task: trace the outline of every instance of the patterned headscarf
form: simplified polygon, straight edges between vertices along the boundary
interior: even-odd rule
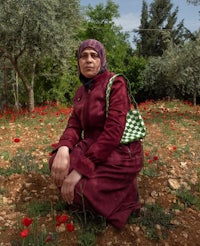
[[[101,61],[101,66],[99,74],[100,73],[101,73],[105,71],[107,67],[106,55],[104,45],[100,42],[98,40],[92,39],[88,39],[84,41],[80,44],[78,51],[78,59],[80,59],[81,53],[82,53],[84,49],[89,48],[93,48],[98,54]],[[80,67],[79,70],[79,76],[81,75],[80,72]]]

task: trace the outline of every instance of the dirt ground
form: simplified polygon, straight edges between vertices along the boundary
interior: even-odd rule
[[[173,217],[170,222],[170,227],[163,230],[162,226],[158,222],[155,227],[158,236],[157,240],[150,239],[145,226],[137,223],[127,223],[124,229],[119,231],[109,225],[101,232],[97,234],[96,246],[129,245],[134,245],[149,246],[154,245],[173,246],[195,246],[200,245],[200,210],[192,204],[187,206],[177,197],[176,190],[183,186],[192,193],[196,198],[200,196],[199,178],[200,164],[199,137],[195,136],[194,126],[199,123],[195,121],[189,116],[184,115],[184,121],[177,122],[176,118],[171,114],[166,117],[160,113],[164,110],[157,107],[154,111],[152,109],[146,112],[145,120],[147,124],[148,133],[144,143],[144,156],[145,162],[144,171],[139,174],[138,181],[138,185],[143,216],[145,216],[145,205],[158,204],[163,207],[166,213],[171,213],[173,207]],[[48,174],[42,174],[32,169],[29,173],[25,172],[17,174],[6,175],[0,175],[0,185],[1,189],[0,198],[0,245],[5,246],[13,245],[10,243],[19,237],[19,219],[28,215],[23,212],[25,205],[32,201],[41,202],[47,201],[55,203],[60,199],[59,192],[52,182]],[[23,150],[24,158],[32,146],[32,155],[35,161],[46,164],[49,157],[49,153],[48,144],[56,141],[63,129],[63,123],[56,129],[49,125],[44,125],[41,120],[38,125],[31,126],[25,126],[21,123],[12,123],[0,126],[0,168],[8,169],[12,162],[4,156],[9,153],[13,158],[19,151],[19,149]],[[77,237],[76,230],[68,234],[60,228],[57,245],[77,245]],[[44,226],[49,231],[55,230],[55,224],[50,213],[38,218],[39,224]],[[150,120],[156,115],[164,121],[161,123]],[[20,135],[20,142],[14,142],[13,139],[16,135]],[[41,131],[48,131],[48,135],[41,134]],[[163,128],[168,124],[168,127],[163,134]],[[197,114],[200,120],[200,113],[198,110]],[[41,140],[42,138],[46,139],[47,143]]]

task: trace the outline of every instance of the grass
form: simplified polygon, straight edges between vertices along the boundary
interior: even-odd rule
[[[168,231],[172,226],[170,221],[173,217],[173,213],[167,213],[163,210],[165,209],[157,204],[147,205],[149,204],[147,204],[144,209],[144,210],[143,214],[139,217],[134,218],[134,214],[133,216],[129,218],[129,223],[135,223],[139,225],[144,227],[148,237],[152,240],[166,239]]]
[[[2,151],[0,154],[1,158],[5,160],[10,160],[10,155],[9,151],[5,150],[6,151]]]
[[[52,212],[53,208],[52,203],[47,201],[41,202],[39,202],[35,200],[36,201],[32,201],[26,205],[26,210],[25,208],[26,213],[30,215],[30,217],[45,216],[50,213]]]
[[[157,177],[158,175],[157,168],[155,166],[151,166],[149,167],[145,168],[147,167],[143,168],[142,173],[147,176],[150,177]]]
[[[192,188],[197,191],[196,192],[189,190],[184,187],[182,187],[176,191],[176,195],[180,200],[183,205],[184,208],[190,207],[194,206],[195,207],[199,210],[200,210],[200,198],[199,193],[200,181],[199,179],[198,183]]]
[[[45,174],[49,174],[49,170],[47,160],[43,163],[37,162],[35,157],[33,154],[33,149],[32,149],[29,151],[25,151],[24,149],[20,148],[18,148],[15,155],[12,158],[9,154],[8,151],[5,151],[1,154],[5,160],[9,160],[10,165],[9,166],[8,168],[0,168],[0,175],[7,177],[13,174],[20,174],[25,173],[36,172]],[[49,146],[48,149],[50,149]]]

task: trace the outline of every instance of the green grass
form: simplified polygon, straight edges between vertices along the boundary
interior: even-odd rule
[[[143,215],[142,213],[140,217],[135,217],[134,215],[129,218],[129,222],[130,224],[134,223],[139,225],[140,226],[145,227],[145,230],[149,239],[153,240],[157,240],[161,239],[157,227],[159,225],[163,239],[167,238],[168,232],[169,229],[172,228],[172,224],[169,222],[173,219],[173,214],[171,213],[166,213],[164,209],[160,206],[158,204],[154,204],[150,205],[147,204],[144,209]]]
[[[81,246],[95,246],[96,244],[96,238],[97,234],[103,231],[106,227],[106,221],[104,217],[93,213],[89,211],[85,211],[81,212],[80,211],[76,211],[72,213],[75,223],[79,225],[80,225],[80,229],[78,231],[77,235],[78,241],[78,245]]]
[[[0,154],[0,158],[1,157],[5,160],[10,160],[11,157],[9,151],[5,150],[6,151],[2,151]]]
[[[195,196],[192,192],[191,190],[187,190],[186,188],[182,187],[176,191],[176,195],[180,200],[183,203],[184,207],[184,208],[194,206],[199,209],[200,209],[200,200],[199,196]],[[199,182],[197,186],[198,188],[199,184]]]
[[[143,168],[142,172],[144,176],[145,175],[149,177],[158,177],[158,172],[156,167],[154,166],[148,166],[144,168]]]
[[[35,157],[33,154],[34,149],[33,148],[28,151],[23,150],[25,149],[19,148],[16,153],[12,158],[7,151],[4,151],[3,154],[1,153],[7,161],[8,158],[9,160],[9,167],[5,169],[6,168],[0,168],[0,175],[2,175],[6,177],[8,177],[13,174],[17,174],[28,173],[33,171],[39,173],[45,174],[49,174],[49,170],[48,163],[43,163],[37,162]]]
[[[53,210],[51,202],[46,201],[42,202],[38,202],[37,200],[34,201],[32,201],[26,205],[26,209],[27,215],[28,213],[30,217],[45,216]]]

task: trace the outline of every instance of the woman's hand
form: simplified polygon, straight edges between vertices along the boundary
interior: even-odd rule
[[[82,175],[75,170],[72,170],[72,171],[65,179],[62,185],[61,190],[61,194],[63,198],[68,204],[72,204],[74,199],[74,192],[75,186],[80,180],[82,176]]]
[[[70,163],[69,150],[69,148],[65,146],[63,146],[59,148],[54,159],[51,170],[51,176],[53,181],[57,187],[61,187],[65,177],[66,176],[68,175]]]

